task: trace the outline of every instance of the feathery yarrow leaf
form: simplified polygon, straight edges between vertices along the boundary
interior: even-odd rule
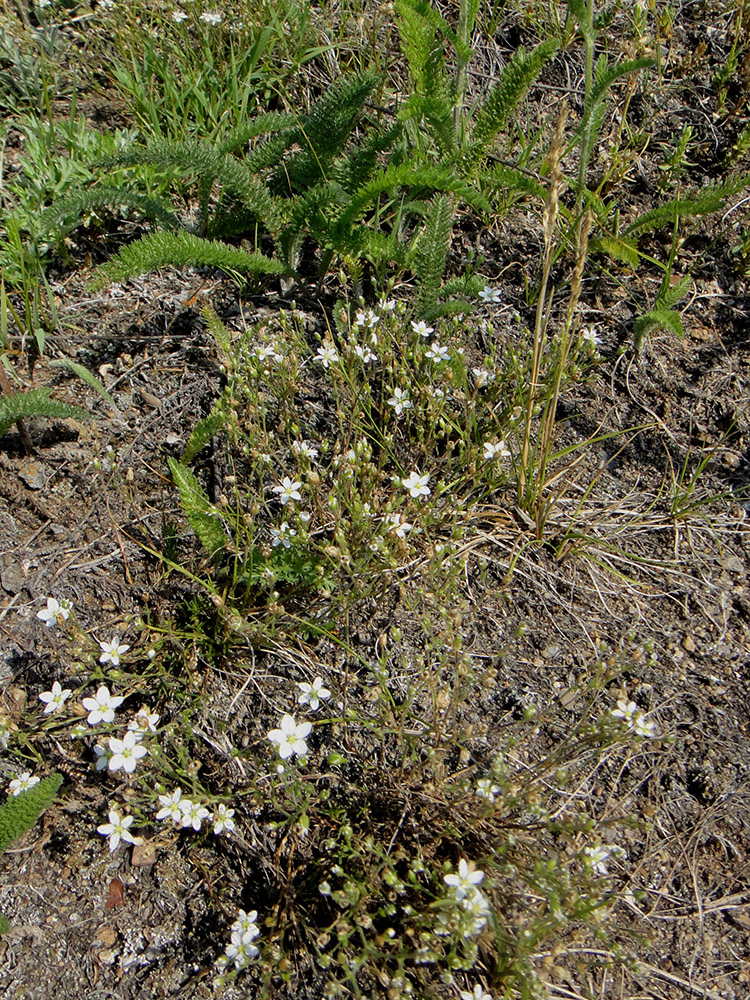
[[[6,433],[16,421],[29,417],[44,417],[61,419],[72,418],[82,420],[91,418],[91,414],[80,407],[51,398],[51,390],[47,388],[40,388],[17,393],[5,394],[0,394],[0,438]]]
[[[115,258],[99,267],[92,281],[92,288],[101,288],[109,282],[123,282],[135,276],[167,266],[178,268],[190,266],[206,266],[219,268],[234,277],[249,274],[287,274],[290,270],[281,262],[267,257],[260,253],[242,250],[215,239],[205,239],[185,232],[175,233],[155,232],[121,249]]]
[[[226,546],[226,538],[221,524],[216,516],[217,510],[209,501],[192,471],[180,462],[170,457],[168,461],[178,491],[181,504],[191,526],[196,535],[208,553],[213,556]]]

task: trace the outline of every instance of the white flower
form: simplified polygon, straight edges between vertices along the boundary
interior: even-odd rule
[[[181,806],[182,794],[182,789],[178,788],[170,795],[165,794],[159,796],[159,803],[163,806],[156,814],[156,820],[161,821],[170,818],[175,826],[181,826],[183,813]]]
[[[326,370],[333,364],[339,361],[339,357],[338,353],[333,345],[329,343],[318,348],[316,355],[314,360],[323,365]]]
[[[7,748],[10,736],[10,729],[9,720],[4,716],[0,716],[0,748],[5,749]]]
[[[461,859],[459,863],[458,873],[445,875],[444,880],[447,885],[453,887],[456,900],[461,900],[465,898],[471,889],[483,881],[485,874],[481,871],[475,870],[469,864],[466,859]]]
[[[214,13],[210,12],[204,12],[200,15],[199,19],[205,23],[214,26],[220,24],[222,21],[222,14],[219,12]]]
[[[645,715],[634,701],[618,700],[616,709],[611,711],[612,717],[622,720],[627,726],[628,730],[633,732],[639,736],[648,738],[654,736],[656,731],[656,727],[654,723],[647,720]]]
[[[500,787],[492,783],[491,779],[487,778],[478,779],[476,792],[477,796],[484,798],[493,803],[497,794],[501,791]]]
[[[247,913],[242,909],[240,909],[236,920],[232,925],[232,932],[238,932],[247,940],[252,940],[259,936],[260,931],[257,926],[257,921],[258,913],[254,910]]]
[[[492,996],[484,991],[481,985],[477,984],[471,992],[461,990],[460,994],[461,1000],[492,1000]]]
[[[119,845],[120,841],[125,843],[138,844],[143,842],[141,837],[135,837],[129,832],[129,828],[132,824],[134,820],[134,816],[129,816],[121,817],[114,806],[109,812],[109,823],[101,825],[97,828],[97,832],[109,839],[109,851],[114,852]]]
[[[393,396],[388,399],[388,404],[393,407],[397,415],[400,415],[402,411],[412,407],[412,403],[409,397],[409,390],[402,390],[398,387],[393,390]]]
[[[115,635],[110,643],[100,641],[99,644],[102,651],[98,661],[103,664],[110,662],[116,667],[120,665],[120,655],[126,652],[131,646],[127,644],[121,644],[119,637]]]
[[[273,743],[277,745],[278,753],[283,760],[295,755],[305,755],[308,751],[305,740],[313,728],[310,722],[297,723],[293,716],[284,713],[279,728],[268,732],[267,738]]]
[[[259,953],[257,947],[253,945],[251,939],[247,938],[238,931],[232,931],[230,944],[226,946],[225,953],[228,959],[233,961],[236,969],[240,970],[246,966],[248,961],[256,957]]]
[[[441,345],[436,340],[427,351],[425,357],[433,361],[437,364],[442,362],[446,362],[450,360],[450,355],[447,347]]]
[[[427,325],[424,321],[411,321],[412,330],[418,335],[426,339],[434,332],[434,328]]]
[[[387,312],[391,312],[395,311],[396,307],[396,301],[393,299],[388,299],[383,295],[379,300],[377,305],[380,310]]]
[[[460,904],[462,908],[468,915],[470,922],[470,926],[468,929],[471,934],[479,934],[486,924],[491,912],[491,909],[488,901],[481,891],[475,886],[471,886],[467,889],[465,897],[460,900]]]
[[[282,505],[286,505],[288,501],[293,500],[295,501],[303,499],[299,491],[302,485],[302,481],[293,481],[288,477],[284,477],[280,485],[272,487],[272,492],[276,493]]]
[[[596,328],[597,327],[582,327],[579,332],[581,338],[586,344],[595,348],[599,346],[601,342],[601,339]]]
[[[128,729],[134,731],[138,738],[147,733],[155,733],[157,725],[160,719],[160,715],[150,712],[149,708],[144,705],[140,709],[136,715],[128,725]]]
[[[82,704],[89,714],[87,719],[88,725],[94,725],[102,721],[110,723],[114,720],[115,710],[124,702],[124,697],[110,695],[108,688],[101,685],[93,698],[83,698]]]
[[[72,607],[71,603],[63,599],[59,602],[53,597],[46,598],[46,608],[37,612],[36,617],[40,620],[44,622],[46,627],[50,628],[58,625],[60,620],[67,621]]]
[[[99,0],[98,6],[105,10],[110,10],[114,9],[115,5],[115,0]]]
[[[360,327],[373,328],[379,323],[380,318],[371,308],[366,310],[358,310],[355,321],[355,326]]]
[[[87,728],[81,723],[77,723],[72,726],[69,732],[70,739],[79,739],[87,736],[88,732]]]
[[[107,769],[111,755],[109,749],[101,744],[97,743],[93,749],[94,754],[96,758],[96,770],[99,771]]]
[[[394,533],[399,539],[405,539],[407,533],[411,531],[413,527],[411,523],[401,520],[401,516],[396,513],[391,513],[384,519],[387,525],[387,529],[390,533]]]
[[[596,874],[607,875],[608,871],[606,863],[610,858],[615,858],[624,856],[625,852],[622,848],[616,845],[606,846],[600,845],[596,847],[586,847],[583,852],[586,866]]]
[[[138,760],[146,755],[148,751],[134,731],[128,729],[122,740],[113,737],[109,739],[109,748],[111,755],[108,766],[110,771],[115,771],[122,769],[129,774],[135,770]]]
[[[645,738],[651,738],[656,735],[656,727],[655,723],[647,720],[644,714],[641,711],[634,719],[632,728],[636,735]]]
[[[39,699],[46,704],[44,714],[54,713],[63,707],[66,700],[72,693],[70,689],[62,689],[59,681],[54,681],[51,691],[44,692],[39,695]]]
[[[283,361],[283,355],[279,353],[276,347],[272,345],[265,345],[255,348],[254,355],[258,361],[263,362],[270,360],[272,360],[279,364]]]
[[[484,289],[479,292],[479,298],[488,303],[499,303],[502,298],[502,293],[500,289],[494,288],[488,285],[485,285]]]
[[[179,23],[186,20],[188,16],[184,11],[177,9],[172,11],[172,18],[175,22]]]
[[[319,454],[318,450],[306,442],[302,442],[294,441],[291,446],[292,450],[296,455],[304,457],[309,460],[313,460],[317,458]]]
[[[284,521],[278,529],[271,527],[270,531],[272,538],[272,547],[276,547],[281,544],[286,549],[290,548],[292,542],[292,538],[297,535],[297,531],[289,527],[288,522]]]
[[[235,810],[230,808],[223,804],[219,804],[211,819],[213,826],[214,834],[218,835],[225,831],[232,831],[236,828],[234,821],[231,817],[235,814]]]
[[[471,369],[474,379],[474,387],[477,389],[485,388],[495,378],[494,373],[489,372],[485,369],[475,367]]]
[[[413,498],[418,498],[422,496],[429,496],[431,491],[427,484],[430,478],[427,473],[420,476],[416,471],[412,471],[409,476],[401,481],[404,488],[408,490],[410,494]]]
[[[331,696],[331,692],[323,686],[323,681],[321,677],[316,677],[312,683],[304,682],[298,682],[297,685],[301,692],[298,699],[300,705],[308,704],[313,711],[317,710],[322,700],[326,700]]]
[[[9,793],[16,797],[22,792],[31,788],[40,782],[40,778],[36,776],[32,776],[30,772],[24,771],[9,783]]]
[[[377,354],[374,352],[367,346],[356,345],[354,349],[355,353],[365,364],[373,362],[377,360]]]
[[[209,810],[200,804],[189,799],[181,799],[180,806],[182,812],[181,825],[185,828],[192,827],[196,832],[200,830],[202,821],[210,815]]]
[[[483,457],[485,461],[492,461],[501,458],[508,458],[512,454],[502,439],[498,442],[490,441],[485,442],[483,446]]]

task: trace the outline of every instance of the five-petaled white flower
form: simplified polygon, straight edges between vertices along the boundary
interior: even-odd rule
[[[321,677],[316,677],[312,683],[304,682],[298,682],[297,685],[301,692],[298,699],[300,705],[308,704],[313,711],[317,710],[322,700],[326,700],[331,696],[331,692],[323,686],[323,681]]]
[[[459,861],[458,873],[449,874],[444,876],[445,883],[453,888],[456,900],[461,900],[468,895],[469,891],[484,880],[484,872],[477,870],[473,870],[465,858]]]
[[[279,485],[272,487],[272,492],[276,493],[282,505],[286,505],[291,500],[297,501],[302,499],[302,495],[299,491],[302,485],[302,481],[293,481],[288,477],[284,477]]]
[[[604,846],[606,845],[600,845],[596,847],[586,847],[583,853],[586,866],[596,874],[607,875],[608,871],[606,863],[611,858],[623,857],[626,853],[622,848],[616,845]]]
[[[46,607],[38,612],[35,617],[44,622],[46,627],[50,628],[58,625],[60,620],[67,621],[72,607],[71,603],[64,599],[58,602],[53,596],[46,599]]]
[[[149,708],[143,704],[132,720],[128,723],[128,729],[134,731],[138,738],[147,733],[155,733],[157,725],[160,719],[160,714],[151,713]]]
[[[323,365],[325,369],[329,368],[331,364],[336,364],[339,360],[339,355],[333,344],[327,343],[318,348],[316,355],[314,360]]]
[[[172,18],[175,22],[179,23],[187,19],[188,15],[182,10],[177,9],[172,11]]]
[[[39,783],[40,778],[36,776],[32,776],[30,772],[24,771],[9,783],[9,791],[13,796],[17,796],[22,792],[27,790]]]
[[[252,944],[252,939],[238,931],[232,931],[230,943],[226,946],[225,953],[227,959],[233,961],[236,969],[240,970],[246,966],[248,961],[256,957],[259,953],[258,948]]]
[[[378,302],[378,308],[382,310],[382,311],[391,312],[395,311],[396,307],[396,301],[393,299],[388,299],[383,295]]]
[[[502,293],[500,289],[494,288],[488,285],[485,285],[484,289],[479,292],[479,298],[488,303],[499,303],[502,298]]]
[[[426,339],[434,332],[434,328],[426,324],[426,322],[422,320],[417,322],[412,320],[411,324],[413,331],[418,335]]]
[[[278,529],[271,527],[270,531],[272,539],[272,547],[276,547],[280,545],[287,549],[291,546],[293,537],[297,535],[297,531],[289,527],[288,522],[284,521]]]
[[[133,836],[129,830],[134,820],[133,816],[121,817],[114,806],[108,813],[109,823],[97,826],[97,832],[108,838],[110,852],[115,852],[121,841],[124,843],[139,844],[143,842],[142,838]]]
[[[402,411],[412,407],[412,403],[409,397],[409,391],[396,387],[393,391],[393,396],[388,399],[388,404],[393,407],[397,415],[400,415]]]
[[[297,723],[293,716],[284,713],[280,724],[280,728],[272,730],[268,733],[267,738],[276,745],[279,754],[282,759],[286,759],[294,755],[305,755],[308,750],[305,740],[313,728],[310,722]]]
[[[140,737],[133,730],[128,730],[122,740],[114,737],[109,739],[109,750],[111,754],[108,765],[110,771],[116,771],[122,769],[128,773],[132,773],[135,769],[139,759],[147,755],[148,749],[139,741]]]
[[[425,357],[428,359],[433,361],[437,364],[442,362],[446,362],[450,360],[450,356],[448,348],[435,341],[426,352]]]
[[[185,828],[192,827],[196,832],[200,830],[203,820],[210,815],[209,810],[200,804],[189,799],[181,799],[180,806],[182,812],[181,825]]]
[[[501,791],[500,787],[495,784],[488,778],[482,778],[477,781],[477,787],[476,792],[477,796],[484,798],[491,802],[494,802],[496,795]]]
[[[372,351],[370,347],[366,345],[364,346],[357,344],[354,348],[356,356],[365,364],[371,363],[377,360],[377,354]]]
[[[416,471],[412,471],[409,476],[401,481],[404,488],[408,490],[410,494],[413,498],[418,498],[422,496],[429,496],[431,491],[428,485],[430,477],[428,473],[420,475]]]
[[[501,458],[508,458],[512,454],[502,438],[499,442],[489,441],[485,442],[483,446],[483,457],[485,461],[492,461]]]
[[[46,704],[44,714],[54,713],[63,707],[66,700],[72,693],[70,689],[62,689],[59,681],[54,681],[51,691],[44,692],[39,695],[39,699]]]
[[[214,835],[218,835],[225,831],[233,831],[235,828],[235,821],[231,818],[235,815],[235,810],[227,807],[225,804],[219,804],[211,817],[211,821],[213,824]]]
[[[214,26],[220,24],[223,18],[222,14],[219,12],[204,12],[200,15],[199,19],[205,23]]]
[[[317,458],[320,452],[314,447],[306,442],[294,441],[291,446],[293,453],[309,460],[313,460]]]
[[[654,723],[647,720],[645,715],[634,701],[618,700],[616,709],[611,711],[611,715],[615,718],[620,719],[626,724],[629,730],[634,732],[636,735],[647,738],[654,736],[656,731],[656,727]]]
[[[596,328],[597,327],[582,327],[579,332],[581,339],[587,344],[595,348],[600,345],[601,339]]]
[[[407,533],[412,530],[413,525],[407,521],[401,519],[400,515],[396,513],[387,514],[386,523],[388,532],[394,534],[401,539],[405,539]]]
[[[94,725],[100,722],[110,723],[114,720],[115,710],[124,702],[124,697],[118,696],[112,696],[106,686],[100,686],[93,698],[82,698],[82,704],[89,714],[87,719],[88,725]]]
[[[252,940],[256,938],[260,932],[257,926],[257,920],[258,914],[256,910],[253,910],[248,913],[241,908],[238,912],[238,916],[231,929],[238,932],[248,940]]]
[[[98,661],[103,664],[109,662],[116,667],[120,665],[120,656],[130,648],[130,644],[122,644],[118,636],[115,635],[110,643],[106,642],[98,642],[102,651]]]
[[[373,328],[379,323],[380,317],[371,309],[357,311],[355,322],[355,326],[360,327]]]
[[[462,990],[460,993],[461,1000],[492,1000],[491,995],[484,991],[481,985],[477,984],[474,987],[472,992]]]
[[[171,795],[165,794],[159,796],[159,803],[163,806],[156,814],[156,821],[162,821],[170,818],[175,826],[181,826],[183,813],[181,806],[182,796],[182,790],[178,787]]]

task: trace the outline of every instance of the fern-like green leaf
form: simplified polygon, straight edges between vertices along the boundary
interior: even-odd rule
[[[680,314],[674,310],[657,307],[641,316],[634,325],[634,339],[636,350],[640,350],[647,335],[658,329],[665,329],[682,339],[685,333]]]
[[[82,420],[91,418],[91,414],[79,407],[51,398],[51,389],[41,388],[18,393],[6,394],[0,394],[0,438],[4,435],[16,421],[29,417],[45,417],[61,419],[72,418]]]
[[[83,190],[77,190],[56,201],[41,213],[40,220],[41,226],[47,231],[59,228],[68,231],[86,222],[92,215],[110,212],[114,215],[120,215],[129,210],[137,210],[143,217],[157,221],[164,227],[172,229],[178,228],[178,223],[174,214],[166,203],[145,195],[128,186],[99,185]]]
[[[452,193],[478,211],[489,212],[490,208],[486,198],[474,188],[467,184],[451,170],[438,166],[413,167],[409,163],[396,166],[390,166],[358,191],[336,221],[334,228],[335,239],[343,238],[358,219],[380,194],[404,187]]]
[[[296,121],[293,115],[280,112],[270,112],[259,115],[250,122],[240,124],[223,138],[216,146],[216,150],[221,154],[233,153],[241,149],[250,141],[264,135],[268,135],[285,131],[294,128]]]
[[[688,274],[679,279],[671,285],[666,282],[661,289],[657,298],[656,307],[659,308],[671,309],[685,297],[692,284],[692,277]]]
[[[226,405],[232,395],[228,392],[216,402],[207,416],[198,421],[193,430],[180,460],[183,465],[187,465],[223,428],[227,421]]]
[[[368,71],[349,79],[343,79],[331,87],[313,106],[300,123],[298,142],[302,149],[288,158],[277,171],[270,187],[273,192],[301,192],[326,179],[334,159],[343,151],[362,112],[366,100],[372,92],[378,81],[377,75]]]
[[[610,236],[603,236],[591,242],[590,246],[592,251],[600,251],[634,269],[637,268],[639,261],[639,254],[636,247],[633,243],[621,238]]]
[[[433,199],[423,226],[420,232],[412,258],[413,266],[417,281],[417,293],[414,308],[416,316],[428,320],[433,318],[439,295],[442,278],[450,246],[455,211],[453,199],[445,195],[436,195]]]
[[[189,468],[170,457],[169,466],[176,484],[183,509],[194,532],[208,553],[213,556],[226,546],[226,538],[222,527],[216,516],[216,509],[206,497],[197,479]]]
[[[99,268],[91,283],[93,288],[99,288],[110,282],[123,282],[135,276],[163,267],[206,266],[220,268],[238,280],[241,274],[288,274],[289,270],[284,264],[256,252],[245,251],[217,240],[204,239],[185,232],[175,233],[156,232],[148,235],[122,249],[114,259]]]
[[[550,39],[539,44],[528,54],[522,48],[516,52],[497,82],[493,85],[485,102],[476,114],[472,130],[471,143],[464,157],[467,166],[474,165],[485,155],[519,103],[539,75],[546,62],[553,56],[558,47],[557,40]]]
[[[31,828],[39,817],[52,803],[63,779],[61,774],[53,774],[44,778],[33,786],[15,795],[11,795],[0,807],[0,852],[4,851],[11,843]]]

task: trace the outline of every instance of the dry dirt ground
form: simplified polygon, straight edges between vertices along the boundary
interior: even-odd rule
[[[655,715],[660,733],[630,766],[628,797],[612,805],[615,814],[647,821],[621,841],[628,853],[625,882],[646,896],[621,902],[612,916],[608,941],[626,941],[640,964],[613,972],[587,973],[573,961],[550,971],[550,996],[625,998],[716,998],[742,1000],[750,995],[750,519],[750,355],[746,281],[736,270],[727,245],[702,234],[685,251],[696,284],[683,342],[665,333],[652,335],[640,357],[620,350],[630,339],[637,285],[595,275],[584,288],[583,320],[599,326],[603,362],[591,378],[565,395],[559,416],[561,441],[581,441],[597,430],[643,429],[588,449],[550,520],[555,543],[577,522],[587,537],[568,546],[522,547],[529,531],[508,501],[480,523],[463,590],[470,609],[463,622],[464,648],[491,661],[496,672],[477,709],[490,739],[499,720],[530,702],[555,707],[562,721],[576,709],[577,687],[604,641],[619,658],[615,686]],[[278,296],[240,301],[232,284],[213,273],[158,274],[92,297],[79,273],[53,275],[63,333],[49,339],[49,357],[59,350],[102,375],[120,410],[116,414],[82,384],[37,361],[33,378],[96,413],[95,420],[29,423],[36,452],[26,455],[15,432],[0,442],[0,682],[3,711],[13,720],[58,678],[75,689],[87,680],[70,672],[68,644],[34,618],[42,599],[54,590],[73,599],[81,626],[108,634],[151,607],[184,596],[186,585],[164,577],[156,559],[143,548],[163,545],[166,524],[182,521],[165,459],[178,454],[222,387],[219,360],[198,311],[210,302],[231,327],[280,307]],[[31,832],[0,858],[0,906],[13,928],[0,942],[0,997],[33,999],[211,997],[211,965],[223,947],[230,901],[249,908],[262,881],[245,837],[160,841],[155,854],[109,853],[97,833],[110,792],[85,751],[64,736],[44,743],[45,764],[67,775],[58,801]],[[521,278],[533,265],[517,228],[479,234],[489,267],[503,274],[508,332],[513,309],[530,322]],[[361,608],[353,635],[364,658],[399,618],[397,586],[390,605]],[[709,458],[679,517],[671,506],[670,484],[688,459],[688,483],[702,455]],[[243,685],[242,677],[207,678],[195,665],[207,698],[232,703]],[[226,764],[214,733],[197,733],[204,768]],[[218,443],[203,470],[217,497],[226,471]],[[711,134],[698,102],[686,99],[673,113]],[[223,736],[231,743],[258,731],[239,711]],[[698,18],[684,26],[684,51],[693,52],[701,30]],[[719,147],[696,171],[696,181],[720,171]],[[608,785],[615,778],[604,765],[592,793],[607,804]],[[308,652],[335,670],[334,651],[321,647]],[[299,983],[298,997],[318,996],[315,983]],[[251,978],[228,994],[253,997]],[[161,705],[166,718],[180,709],[166,694]],[[525,553],[508,576],[511,555],[520,547]],[[653,129],[669,129],[666,112]],[[693,85],[702,85],[699,59]],[[258,670],[275,668],[260,657]]]

